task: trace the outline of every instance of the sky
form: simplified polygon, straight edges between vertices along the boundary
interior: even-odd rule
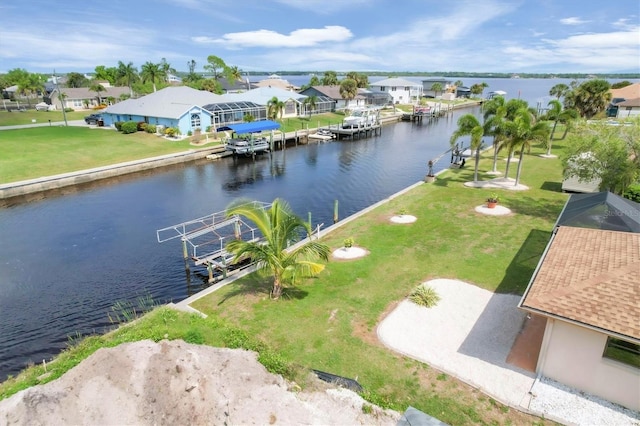
[[[244,71],[428,71],[500,72],[513,73],[640,73],[640,1],[634,0],[250,0],[110,0],[103,2],[88,2],[84,0],[1,0],[0,5],[0,73],[19,68],[38,73],[93,72],[96,66],[116,67],[119,61],[133,63],[138,69],[146,62],[158,63],[164,58],[177,71],[188,71],[187,62],[196,61],[196,72],[202,72],[208,56],[215,55]]]

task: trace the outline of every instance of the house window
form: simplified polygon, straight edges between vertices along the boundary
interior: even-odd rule
[[[603,356],[610,359],[638,368],[640,368],[640,345],[619,339],[609,337],[605,349]]]
[[[381,86],[380,89],[380,91],[386,91],[386,87],[385,86]]]
[[[191,126],[192,128],[196,128],[201,127],[201,119],[199,114],[191,114]]]
[[[396,87],[391,87],[391,91],[396,91]]]

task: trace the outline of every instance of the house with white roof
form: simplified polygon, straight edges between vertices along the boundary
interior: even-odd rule
[[[189,131],[194,132],[197,128],[204,131],[214,125],[211,112],[204,109],[202,105],[227,102],[226,97],[205,91],[198,90],[185,86],[168,87],[148,95],[135,99],[128,99],[106,108],[102,113],[105,126],[112,126],[117,122],[133,121],[142,122],[159,126],[178,128],[182,134],[186,135]]]
[[[374,82],[369,85],[371,89],[387,93],[392,97],[394,104],[410,104],[419,102],[423,92],[423,84],[400,78],[389,78]]]
[[[307,96],[301,94],[296,92],[275,87],[260,87],[240,93],[228,93],[224,97],[232,101],[239,101],[252,102],[259,105],[268,106],[270,101],[275,98],[284,103],[284,108],[282,114],[282,118],[300,116],[302,109],[302,105]]]

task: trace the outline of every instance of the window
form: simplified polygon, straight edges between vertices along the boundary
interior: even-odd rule
[[[201,121],[200,114],[191,114],[191,127],[193,128],[197,128],[201,127]]]
[[[610,359],[638,368],[640,368],[640,345],[619,339],[609,337],[605,349],[603,356]]]
[[[380,91],[386,91],[386,87],[385,86],[381,86],[380,89]]]

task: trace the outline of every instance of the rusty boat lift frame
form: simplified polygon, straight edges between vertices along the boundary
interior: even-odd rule
[[[179,238],[181,239],[183,248],[183,257],[185,261],[185,268],[189,271],[189,257],[193,262],[195,266],[204,266],[208,269],[210,283],[215,281],[213,271],[218,270],[222,271],[223,278],[227,278],[228,268],[234,256],[225,249],[226,245],[229,241],[240,239],[247,241],[259,241],[262,236],[259,230],[245,221],[238,215],[227,217],[226,212],[222,211],[157,230],[157,241],[161,243]],[[272,203],[252,202],[264,209],[268,209]]]

